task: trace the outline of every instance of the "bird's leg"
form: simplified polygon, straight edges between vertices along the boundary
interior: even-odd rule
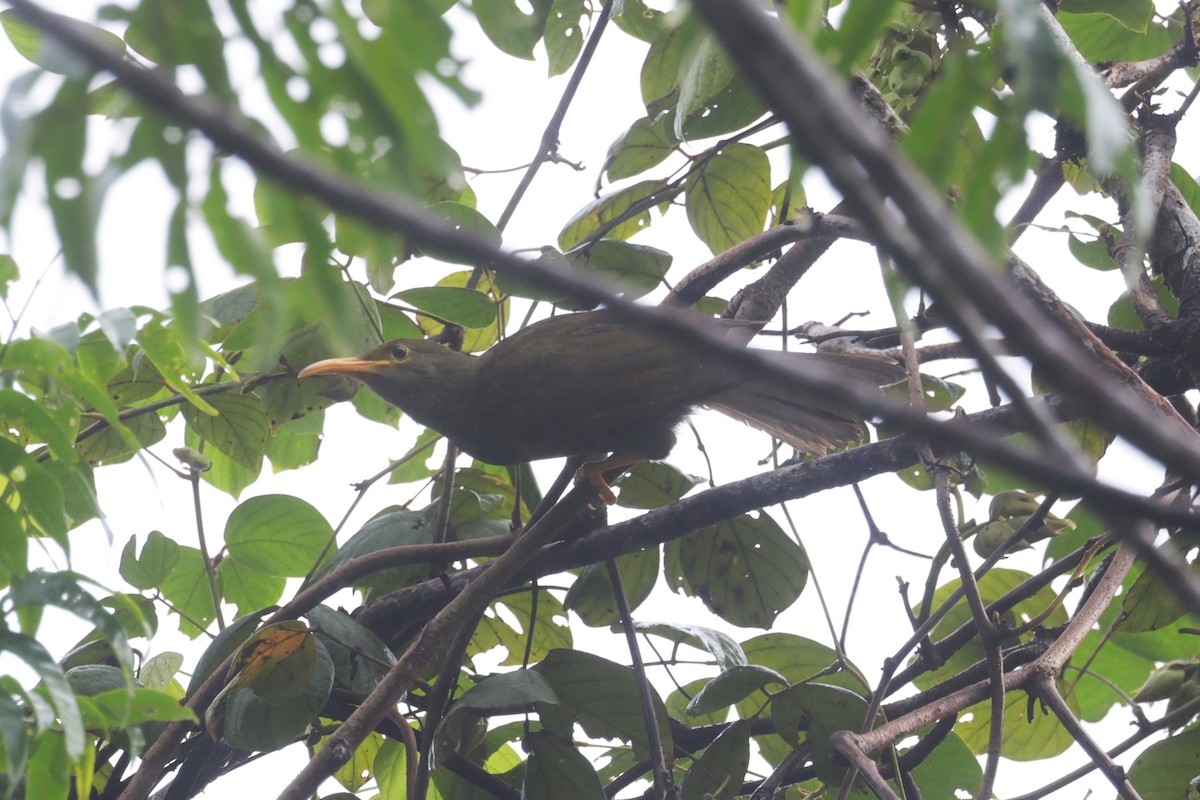
[[[591,483],[597,490],[601,499],[608,505],[616,504],[617,500],[605,477],[605,473],[615,470],[622,470],[627,467],[643,462],[645,458],[637,456],[623,455],[618,453],[606,458],[586,463],[575,473],[575,484]]]

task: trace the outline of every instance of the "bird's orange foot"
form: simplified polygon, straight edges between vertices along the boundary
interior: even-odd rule
[[[600,498],[608,505],[612,505],[617,502],[617,498],[605,478],[605,474],[615,469],[621,469],[642,462],[644,458],[632,456],[624,456],[619,454],[602,460],[586,463],[577,470],[574,481],[577,486],[586,483],[592,484],[596,489]]]

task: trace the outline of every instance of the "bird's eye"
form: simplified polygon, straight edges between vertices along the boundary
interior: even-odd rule
[[[392,348],[391,353],[392,357],[398,360],[403,360],[409,355],[409,348],[402,345],[398,345]]]

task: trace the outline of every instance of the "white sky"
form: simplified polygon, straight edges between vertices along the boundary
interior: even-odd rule
[[[589,199],[608,144],[644,112],[635,91],[644,48],[611,28],[561,132],[562,157],[586,164],[584,173],[546,164],[507,231],[505,244],[515,249],[552,243],[561,225]],[[435,94],[443,133],[469,166],[491,169],[524,164],[530,157],[566,80],[545,81],[545,63],[525,63],[499,55],[464,15],[457,15],[456,54],[472,59],[466,82],[486,92],[483,104],[470,111],[444,95]],[[154,463],[138,461],[97,471],[98,488],[116,546],[98,523],[91,522],[72,534],[73,558],[88,574],[109,574],[114,590],[124,589],[116,572],[120,548],[130,535],[160,530],[183,544],[196,544],[189,486]],[[102,308],[136,304],[163,307],[168,303],[162,276],[166,203],[158,202],[164,188],[152,169],[144,168],[112,188],[101,225]],[[310,500],[336,525],[353,499],[351,486],[405,451],[415,432],[405,424],[398,434],[361,421],[346,404],[329,412],[320,462],[306,469],[260,479],[242,497],[283,491]],[[848,488],[789,504],[840,629],[853,571],[867,534]],[[16,257],[25,277],[12,296],[13,309],[33,290],[31,279],[48,269],[47,276],[33,296],[24,324],[46,329],[97,307],[77,282],[63,275],[54,237],[41,210],[27,203],[18,210],[15,241],[0,244]],[[908,628],[895,594],[897,573],[920,586],[925,565],[906,556],[876,551],[868,564],[849,639],[850,654],[872,679]],[[878,285],[874,253],[865,246],[843,242],[803,281],[790,304],[790,321],[817,319],[830,324],[845,310],[875,309],[867,328],[888,324],[881,297],[861,298],[861,287]],[[932,495],[900,491],[895,477],[868,480],[863,489],[876,517],[896,543],[927,554],[935,551],[941,540]],[[1018,249],[1065,298],[1091,319],[1102,319],[1121,282],[1113,272],[1080,285],[1076,270],[1053,268],[1070,263],[1063,236],[1030,231]],[[768,452],[766,440],[721,417],[708,413],[697,418],[720,483],[760,469],[753,463]],[[674,253],[677,277],[709,256],[690,233],[681,209],[654,221],[652,238],[637,238]],[[279,775],[293,773],[304,754],[297,747],[259,760],[209,789],[212,797],[249,784],[279,790]],[[634,613],[639,620],[684,619],[727,629],[695,600],[674,596],[660,586],[652,600]],[[812,588],[777,623],[776,628],[830,641]],[[482,213],[495,220],[514,187],[517,175],[472,177]],[[406,501],[413,489],[377,485],[345,527],[347,536],[384,505]],[[234,275],[211,250],[196,257],[202,297],[230,287]],[[1031,789],[1065,770],[1004,764],[999,790]],[[1133,458],[1106,469],[1113,481],[1149,491],[1162,476]],[[206,531],[216,540],[235,501],[204,485]],[[686,429],[670,462],[698,475],[706,471]],[[196,644],[170,634],[175,620],[167,618],[153,647],[189,652],[185,665],[195,664]],[[6,82],[29,66],[0,41],[0,82]],[[45,6],[89,19],[95,0],[54,0]],[[624,652],[623,640],[588,635],[588,646],[610,657]],[[807,181],[811,205],[830,209],[837,199],[817,181]],[[61,615],[52,618],[62,631],[56,656],[84,630]],[[406,265],[397,280],[422,284],[430,280],[427,263]],[[182,444],[182,429],[174,425],[155,451],[170,460],[170,449]],[[1085,786],[1108,793],[1107,783],[1099,779],[1075,783],[1068,796],[1083,796]],[[1104,740],[1110,744],[1127,735],[1126,715],[1119,717]],[[246,108],[257,108],[251,74],[242,78]],[[1036,571],[1036,560],[1018,556],[1005,565]],[[260,20],[282,3],[256,3]],[[249,182],[246,193],[232,202],[250,213]],[[1061,208],[1077,204],[1075,196],[1063,193],[1056,205]],[[92,135],[103,138],[105,123],[96,122]],[[1068,760],[1072,767],[1084,759],[1077,749]],[[951,366],[934,365],[930,372],[947,374]],[[558,466],[551,462],[542,472],[552,477]],[[41,186],[31,186],[31,195],[41,201]],[[967,512],[986,516],[986,504]],[[744,639],[758,632],[730,631]],[[1040,218],[1058,223],[1053,212]]]

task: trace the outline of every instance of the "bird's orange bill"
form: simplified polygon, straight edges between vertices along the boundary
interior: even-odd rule
[[[374,374],[380,369],[388,366],[391,362],[384,360],[370,360],[357,357],[345,357],[328,359],[316,362],[300,370],[297,377],[302,378],[313,376],[332,375],[352,377],[365,374]]]

